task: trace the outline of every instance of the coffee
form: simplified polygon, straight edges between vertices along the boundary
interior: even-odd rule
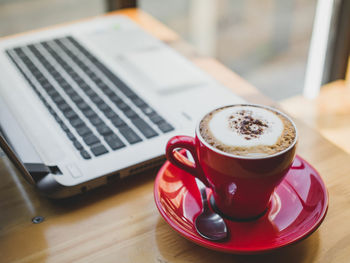
[[[200,134],[204,140],[212,146],[227,153],[240,156],[255,157],[271,155],[283,151],[293,144],[296,138],[296,131],[292,122],[285,116],[280,113],[269,108],[255,105],[233,105],[217,109],[206,115],[202,120],[199,127]]]

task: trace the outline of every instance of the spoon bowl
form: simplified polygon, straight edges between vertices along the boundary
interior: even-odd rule
[[[210,209],[208,205],[208,201],[206,192],[206,188],[202,182],[197,179],[196,178],[196,182],[201,194],[203,207],[202,211],[195,220],[195,226],[196,230],[200,236],[209,240],[214,241],[219,241],[225,239],[228,235],[228,230],[225,222],[223,218],[218,214],[214,212]]]

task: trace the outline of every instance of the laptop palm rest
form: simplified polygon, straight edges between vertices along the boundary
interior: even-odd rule
[[[129,66],[131,70],[134,70],[136,74],[140,75],[148,82],[150,87],[159,94],[164,94],[164,95],[195,87],[205,83],[206,79],[202,72],[190,64],[182,57],[168,49],[158,48],[150,49],[132,52],[120,56],[123,61]]]

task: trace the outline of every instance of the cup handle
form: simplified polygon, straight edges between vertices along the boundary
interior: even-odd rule
[[[189,173],[197,178],[202,181],[205,185],[209,187],[209,184],[199,163],[198,157],[196,153],[195,138],[188,136],[173,136],[168,142],[166,148],[166,157],[172,164]],[[191,154],[195,162],[191,162],[186,156],[175,150],[179,148],[188,150]]]

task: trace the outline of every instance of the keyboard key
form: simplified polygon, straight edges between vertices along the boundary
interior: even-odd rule
[[[82,144],[78,141],[77,140],[73,141],[73,143],[74,147],[78,150],[82,150],[83,148]]]
[[[98,132],[102,135],[105,135],[113,133],[113,132],[107,125],[103,124],[101,125],[100,125],[96,127]]]
[[[111,110],[112,111],[109,111],[105,112],[105,116],[110,119],[112,119],[118,117],[118,116],[115,112]]]
[[[59,96],[59,94],[56,90],[52,89],[53,90],[50,90],[47,92],[50,97],[54,97]]]
[[[56,113],[54,109],[50,106],[48,106],[48,109],[50,113],[54,116],[56,115]]]
[[[80,118],[76,118],[71,120],[70,121],[71,125],[75,128],[79,127],[80,126],[84,125],[84,123]]]
[[[150,120],[154,123],[156,124],[162,122],[166,121],[162,118],[162,117],[157,114],[152,114],[154,115],[149,116]]]
[[[60,103],[56,106],[62,111],[69,111],[73,109],[65,102],[61,102],[63,103]]]
[[[114,91],[113,91],[109,88],[107,87],[109,86],[104,85],[100,85],[98,86],[102,89],[100,90],[103,90],[106,95],[110,97],[113,96],[113,98],[115,94]]]
[[[113,118],[112,117],[111,122],[112,122],[114,126],[118,128],[119,127],[124,126],[127,124],[118,116],[117,116]]]
[[[70,98],[71,97],[76,97],[80,95],[72,88],[73,89],[66,93],[69,93]]]
[[[137,118],[132,120],[133,124],[137,127],[146,138],[150,138],[154,137],[158,135],[158,133],[146,123],[143,119]]]
[[[91,75],[93,74],[92,70],[89,69],[85,71],[86,74],[90,76]]]
[[[45,98],[40,94],[42,93],[40,93],[36,90],[35,90],[37,94],[41,101],[42,100],[43,101],[46,106],[46,102]]]
[[[122,126],[124,127],[119,127],[119,130],[120,132],[130,144],[133,144],[142,141],[142,139],[130,128],[126,126]]]
[[[89,121],[95,126],[99,125],[100,124],[104,122],[97,116],[94,117],[90,118],[89,117]]]
[[[123,147],[125,147],[125,145],[120,139],[117,135],[113,134],[112,135],[106,136],[104,138],[108,145],[114,150],[119,149]]]
[[[158,124],[159,129],[164,133],[170,132],[170,131],[174,130],[174,127],[170,125],[170,124],[166,122],[161,122],[163,123]]]
[[[97,114],[90,108],[83,111],[83,112],[86,117],[88,118],[92,117],[91,118],[95,116],[97,116]]]
[[[83,81],[79,82],[78,84],[83,91],[87,93],[88,90],[91,90],[91,88]]]
[[[109,97],[111,101],[115,102],[113,103],[118,103],[122,102],[122,99],[118,96],[115,94],[113,94],[113,95]]]
[[[153,115],[157,113],[151,108],[151,107],[147,106],[140,109],[147,115]]]
[[[74,80],[74,81],[78,82],[82,80],[80,76],[75,73],[72,73],[71,75]]]
[[[67,82],[66,81],[62,81],[60,84],[60,85],[62,88],[62,89],[66,91],[69,90],[73,89],[71,85]]]
[[[97,105],[105,103],[104,102],[95,92],[95,95],[94,96],[90,96],[90,99]]]
[[[97,93],[90,88],[89,88],[85,90],[85,92],[90,98],[95,97],[97,97]]]
[[[47,91],[54,89],[54,87],[49,83],[44,83],[46,84],[42,84],[42,87]]]
[[[71,87],[69,88],[68,88],[64,91],[68,94],[66,95],[73,96],[77,94],[75,90]]]
[[[101,81],[100,80],[96,74],[92,72],[92,73],[89,74],[90,78],[95,82]]]
[[[77,103],[77,107],[81,110],[82,110],[82,111],[90,108],[90,107],[86,102],[82,101],[82,102]]]
[[[91,159],[91,157],[89,153],[85,150],[81,150],[83,151],[80,151],[81,156],[85,159]]]
[[[83,138],[84,142],[88,145],[92,145],[100,142],[100,140],[93,134],[89,134],[91,135],[88,135],[84,137]]]
[[[129,108],[129,107],[126,103],[122,101],[118,101],[118,102],[114,104],[120,109],[123,110]]]
[[[97,106],[101,111],[105,112],[112,111],[112,110],[107,104],[103,102],[103,103],[98,104]]]
[[[69,139],[73,141],[77,140],[76,139],[74,135],[68,130],[66,133]]]
[[[71,96],[71,99],[76,103],[83,102],[83,100],[80,95],[76,94],[73,96]]]
[[[63,122],[57,114],[56,113],[54,114],[53,115],[57,123],[58,121],[59,125],[60,123],[64,123]]]
[[[60,125],[63,130],[63,131],[68,132],[69,130],[69,129],[63,122],[61,123],[60,124]],[[73,134],[72,133],[72,135],[73,135]]]
[[[52,98],[53,100],[56,104],[60,104],[60,103],[64,102],[64,100],[61,95],[57,95],[59,96],[56,96]]]
[[[68,111],[64,111],[63,113],[66,118],[70,120],[77,118],[79,118],[79,116],[72,110],[66,110]]]
[[[116,83],[118,88],[128,97],[130,98],[133,97],[138,96],[128,87],[127,87],[125,83],[124,83],[119,79],[115,76],[114,75],[113,81],[114,79],[114,83]]]
[[[133,99],[133,103],[137,106],[139,107],[143,107],[148,106],[143,100],[137,97],[138,98]]]
[[[60,83],[65,80],[63,78],[61,75],[56,75],[58,76],[54,76],[55,80],[59,83]]]
[[[92,148],[91,146],[91,150],[95,156],[99,156],[108,152],[108,150],[101,144],[97,144],[99,145],[94,145]]]
[[[138,117],[137,113],[132,110],[133,109],[129,109],[123,113],[129,118],[137,118]]]
[[[91,134],[92,134],[92,132],[85,124],[84,126],[78,127],[76,130],[79,135],[83,137],[86,135]]]

